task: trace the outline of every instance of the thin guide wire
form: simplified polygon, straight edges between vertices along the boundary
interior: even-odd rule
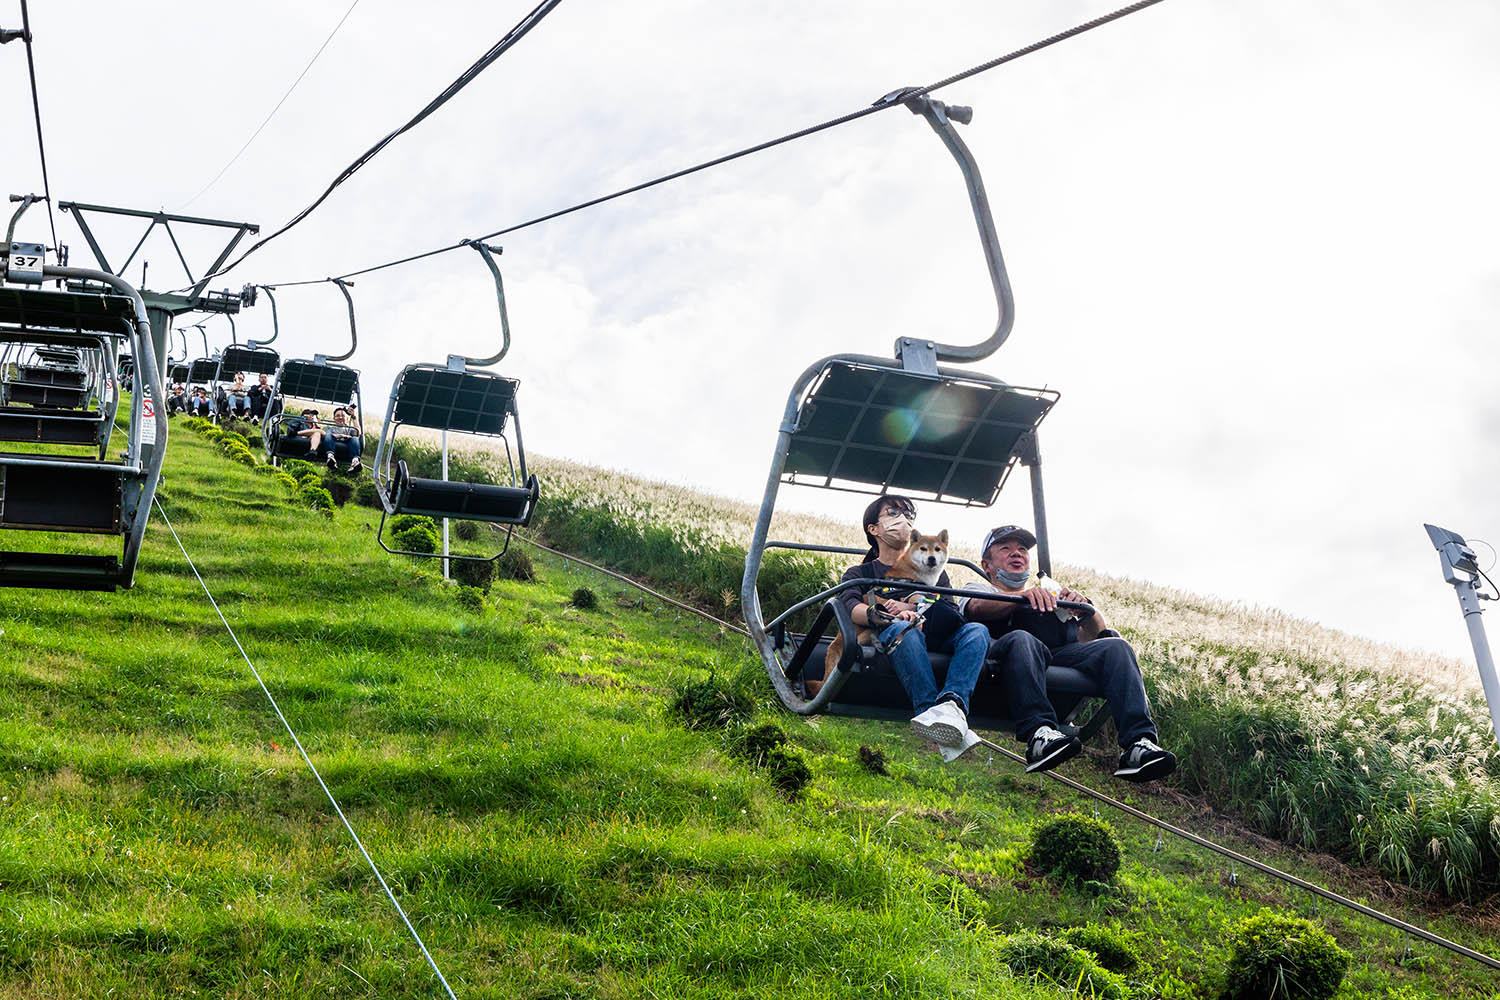
[[[46,200],[49,225],[54,250],[58,249],[58,242],[46,159],[32,41],[27,0],[21,0],[23,38],[25,43],[35,121],[44,195]]]
[[[158,495],[155,499],[156,507],[209,601],[283,726],[328,799],[333,808],[432,969],[450,1000],[456,1000],[454,993],[423,941],[389,886],[288,721],[224,615],[168,517]]]

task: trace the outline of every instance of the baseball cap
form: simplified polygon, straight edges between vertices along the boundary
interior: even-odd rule
[[[980,549],[981,557],[985,556],[992,545],[1013,538],[1019,538],[1029,549],[1038,543],[1034,534],[1028,530],[1016,525],[1005,525],[992,529],[988,532]]]

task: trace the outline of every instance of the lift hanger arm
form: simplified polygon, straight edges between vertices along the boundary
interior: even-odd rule
[[[346,300],[349,319],[351,338],[351,348],[343,355],[326,357],[327,361],[339,362],[344,361],[351,357],[357,348],[357,333],[354,306],[347,287],[352,283],[340,278],[329,278],[328,280],[336,285]]]
[[[497,364],[507,354],[510,344],[510,332],[501,272],[493,258],[492,252],[503,252],[502,248],[492,248],[478,240],[466,240],[465,243],[478,251],[492,274],[496,288],[503,338],[501,349],[497,354],[485,359],[465,358],[466,364],[481,367]]]
[[[253,340],[247,340],[247,346],[252,349],[256,349],[268,346],[279,338],[279,322],[276,303],[272,291],[272,286],[257,286],[265,292],[271,307],[273,322],[273,336],[265,341]]]

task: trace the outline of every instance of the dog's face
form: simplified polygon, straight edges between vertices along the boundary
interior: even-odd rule
[[[907,553],[908,557],[924,583],[934,585],[949,559],[948,544],[950,533],[945,529],[936,535],[924,535],[914,530]]]

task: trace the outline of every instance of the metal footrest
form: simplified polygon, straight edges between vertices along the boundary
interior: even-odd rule
[[[81,388],[85,385],[86,373],[77,369],[64,369],[45,366],[19,365],[17,371],[16,381],[41,385],[50,385],[62,387]]]
[[[122,531],[122,503],[127,473],[122,470],[95,466],[66,467],[5,464],[5,458],[33,458],[37,456],[0,456],[0,528],[112,534]]]
[[[102,591],[115,591],[119,581],[119,560],[115,555],[103,556],[5,551],[0,551],[0,587]]]

